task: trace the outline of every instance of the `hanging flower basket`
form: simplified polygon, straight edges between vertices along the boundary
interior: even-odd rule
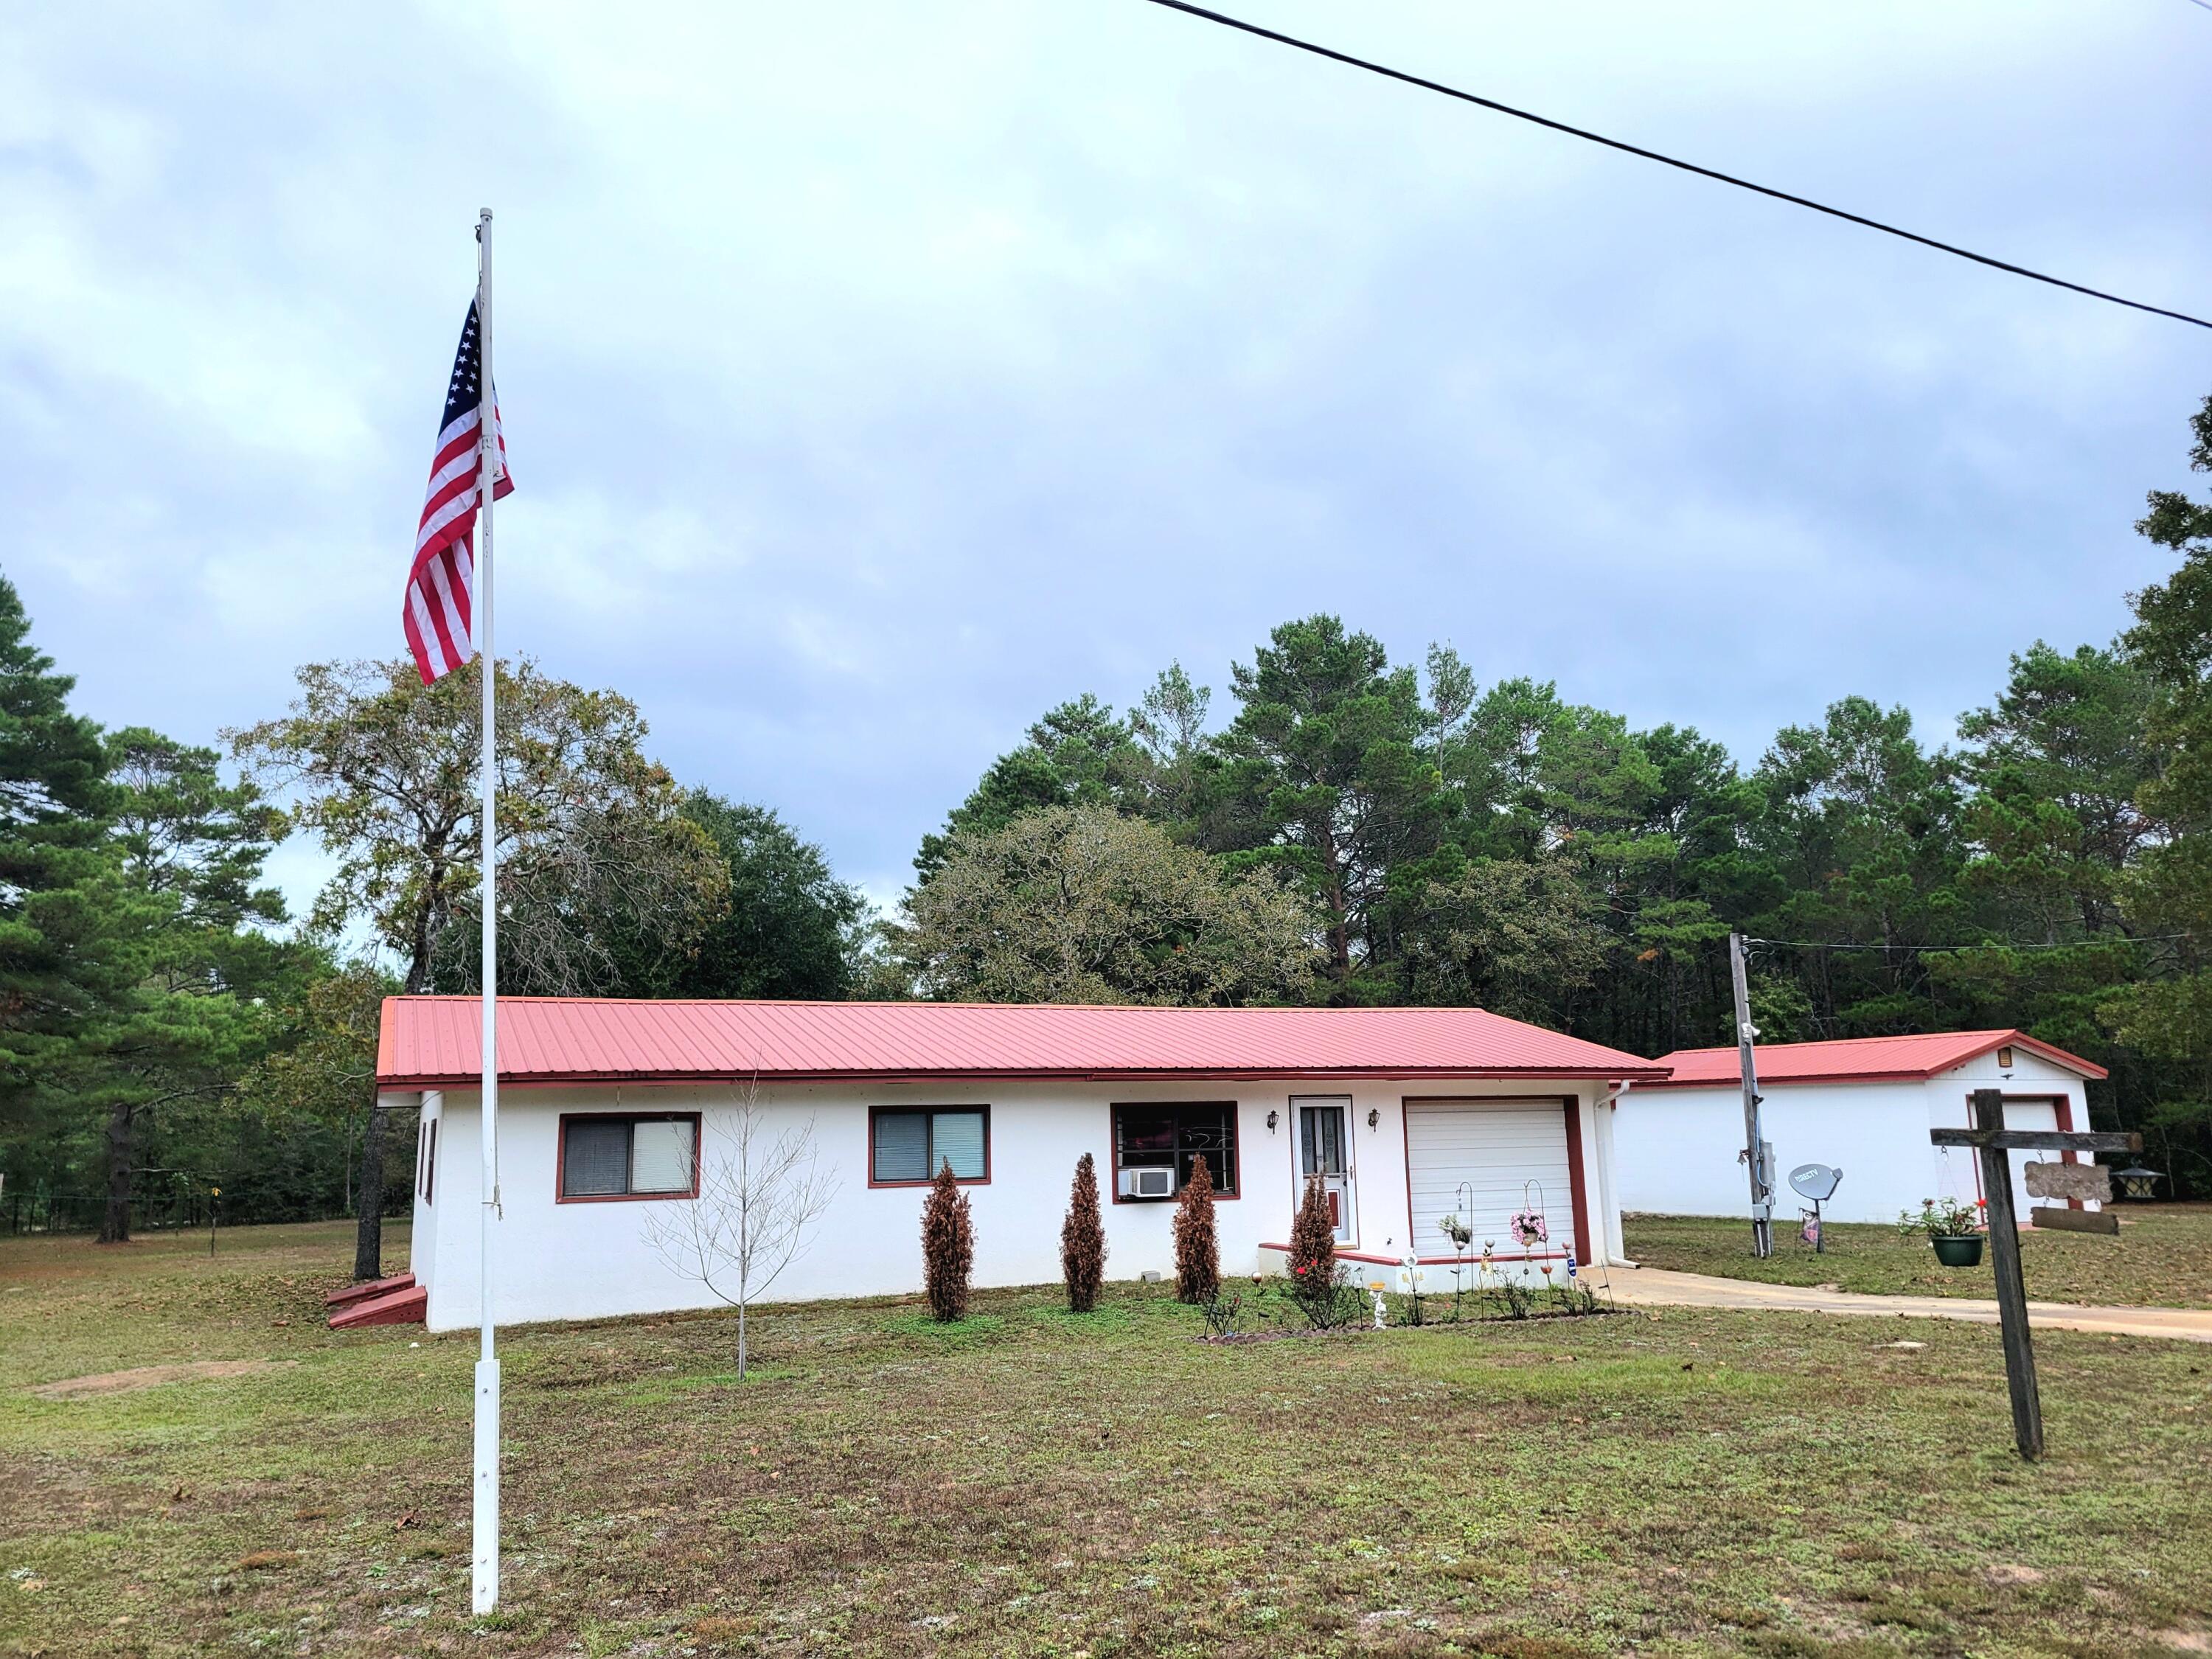
[[[1547,1241],[1548,1232],[1546,1218],[1540,1211],[1525,1210],[1513,1215],[1510,1224],[1511,1231],[1524,1249],[1531,1249]]]
[[[1939,1262],[1949,1267],[1972,1267],[1982,1262],[1985,1237],[1979,1230],[1978,1206],[1971,1206],[1954,1200],[1925,1200],[1917,1216],[1908,1211],[1899,1215],[1899,1231],[1905,1237],[1924,1232],[1929,1237]]]
[[[1979,1266],[1984,1255],[1984,1238],[1981,1234],[1931,1236],[1931,1242],[1936,1258],[1942,1265],[1951,1267],[1972,1267]]]

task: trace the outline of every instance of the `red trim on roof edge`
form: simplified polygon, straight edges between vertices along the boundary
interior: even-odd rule
[[[1295,1081],[1576,1081],[1618,1080],[1620,1072],[1558,1070],[1257,1069],[1196,1069],[1172,1071],[1094,1070],[772,1073],[621,1073],[517,1075],[501,1072],[502,1090],[611,1085],[631,1088],[678,1087],[748,1084],[816,1085],[861,1082],[881,1085],[932,1085],[964,1081],[1022,1080],[1086,1082]],[[481,1085],[478,1073],[463,1074],[379,1077],[380,1088],[464,1090]],[[1642,1088],[1664,1086],[1665,1071],[1656,1066],[1629,1075]]]
[[[1927,1081],[2008,1045],[2021,1048],[2091,1081],[2107,1078],[2107,1068],[2014,1029],[1831,1040],[1802,1043],[1759,1045],[1755,1050],[1761,1088],[1816,1084]],[[1671,1069],[1673,1076],[1639,1085],[1643,1090],[1732,1086],[1736,1080],[1736,1049],[1732,1047],[1678,1050],[1660,1057],[1656,1064]],[[1881,1064],[1883,1051],[1911,1044],[1936,1052],[1930,1064],[1902,1066]]]

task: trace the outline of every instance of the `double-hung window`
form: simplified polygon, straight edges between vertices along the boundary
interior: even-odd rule
[[[1197,1158],[1203,1155],[1215,1193],[1233,1198],[1238,1192],[1236,1103],[1200,1103],[1161,1104],[1117,1104],[1113,1107],[1115,1186],[1116,1198],[1120,1196],[1119,1170],[1139,1168],[1168,1168],[1175,1170],[1174,1188],[1178,1194],[1188,1182]]]
[[[872,1109],[870,1183],[876,1186],[926,1183],[934,1179],[942,1166],[949,1164],[957,1180],[981,1183],[989,1180],[988,1107],[876,1108]]]
[[[566,1115],[560,1119],[559,1190],[560,1200],[695,1197],[697,1192],[697,1146],[700,1119],[696,1114],[626,1115]]]

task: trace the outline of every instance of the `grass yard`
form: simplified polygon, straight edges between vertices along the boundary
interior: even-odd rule
[[[1848,1291],[1990,1297],[1994,1295],[1990,1253],[1978,1269],[1951,1269],[1939,1265],[1924,1235],[1903,1239],[1890,1225],[1827,1224],[1826,1252],[1817,1253],[1799,1243],[1795,1220],[1776,1225],[1776,1254],[1762,1262],[1750,1255],[1747,1219],[1632,1214],[1623,1219],[1628,1256],[1650,1267],[1793,1285],[1832,1285]],[[2133,1204],[2119,1206],[2122,1225],[2118,1237],[2024,1229],[2021,1235],[2023,1272],[2031,1298],[2074,1304],[2200,1308],[2212,1304],[2212,1204]]]
[[[732,1322],[710,1316],[519,1330],[508,1339],[507,1607],[481,1625],[466,1613],[471,1336],[323,1329],[319,1300],[347,1260],[344,1228],[240,1230],[211,1262],[200,1239],[162,1239],[106,1253],[84,1240],[0,1242],[0,1645],[12,1656],[188,1655],[2106,1655],[2203,1650],[2212,1627],[2212,1351],[2191,1345],[2051,1334],[2038,1338],[2052,1456],[2033,1469],[2014,1460],[1995,1333],[1973,1325],[1691,1312],[1216,1346],[1192,1340],[1200,1320],[1152,1287],[1118,1286],[1100,1314],[1074,1319],[1046,1291],[979,1295],[975,1317],[948,1329],[905,1303],[773,1309],[756,1327],[767,1371],[741,1388],[731,1377]],[[40,1387],[88,1375],[198,1362],[241,1362],[251,1370],[58,1396]]]

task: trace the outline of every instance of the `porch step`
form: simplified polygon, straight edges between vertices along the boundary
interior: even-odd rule
[[[356,1303],[333,1313],[329,1322],[331,1329],[349,1329],[377,1325],[422,1324],[426,1320],[428,1287],[410,1285]]]
[[[349,1307],[368,1299],[385,1295],[395,1291],[412,1288],[416,1284],[413,1273],[410,1272],[398,1275],[354,1284],[326,1295],[326,1306],[335,1309]]]

